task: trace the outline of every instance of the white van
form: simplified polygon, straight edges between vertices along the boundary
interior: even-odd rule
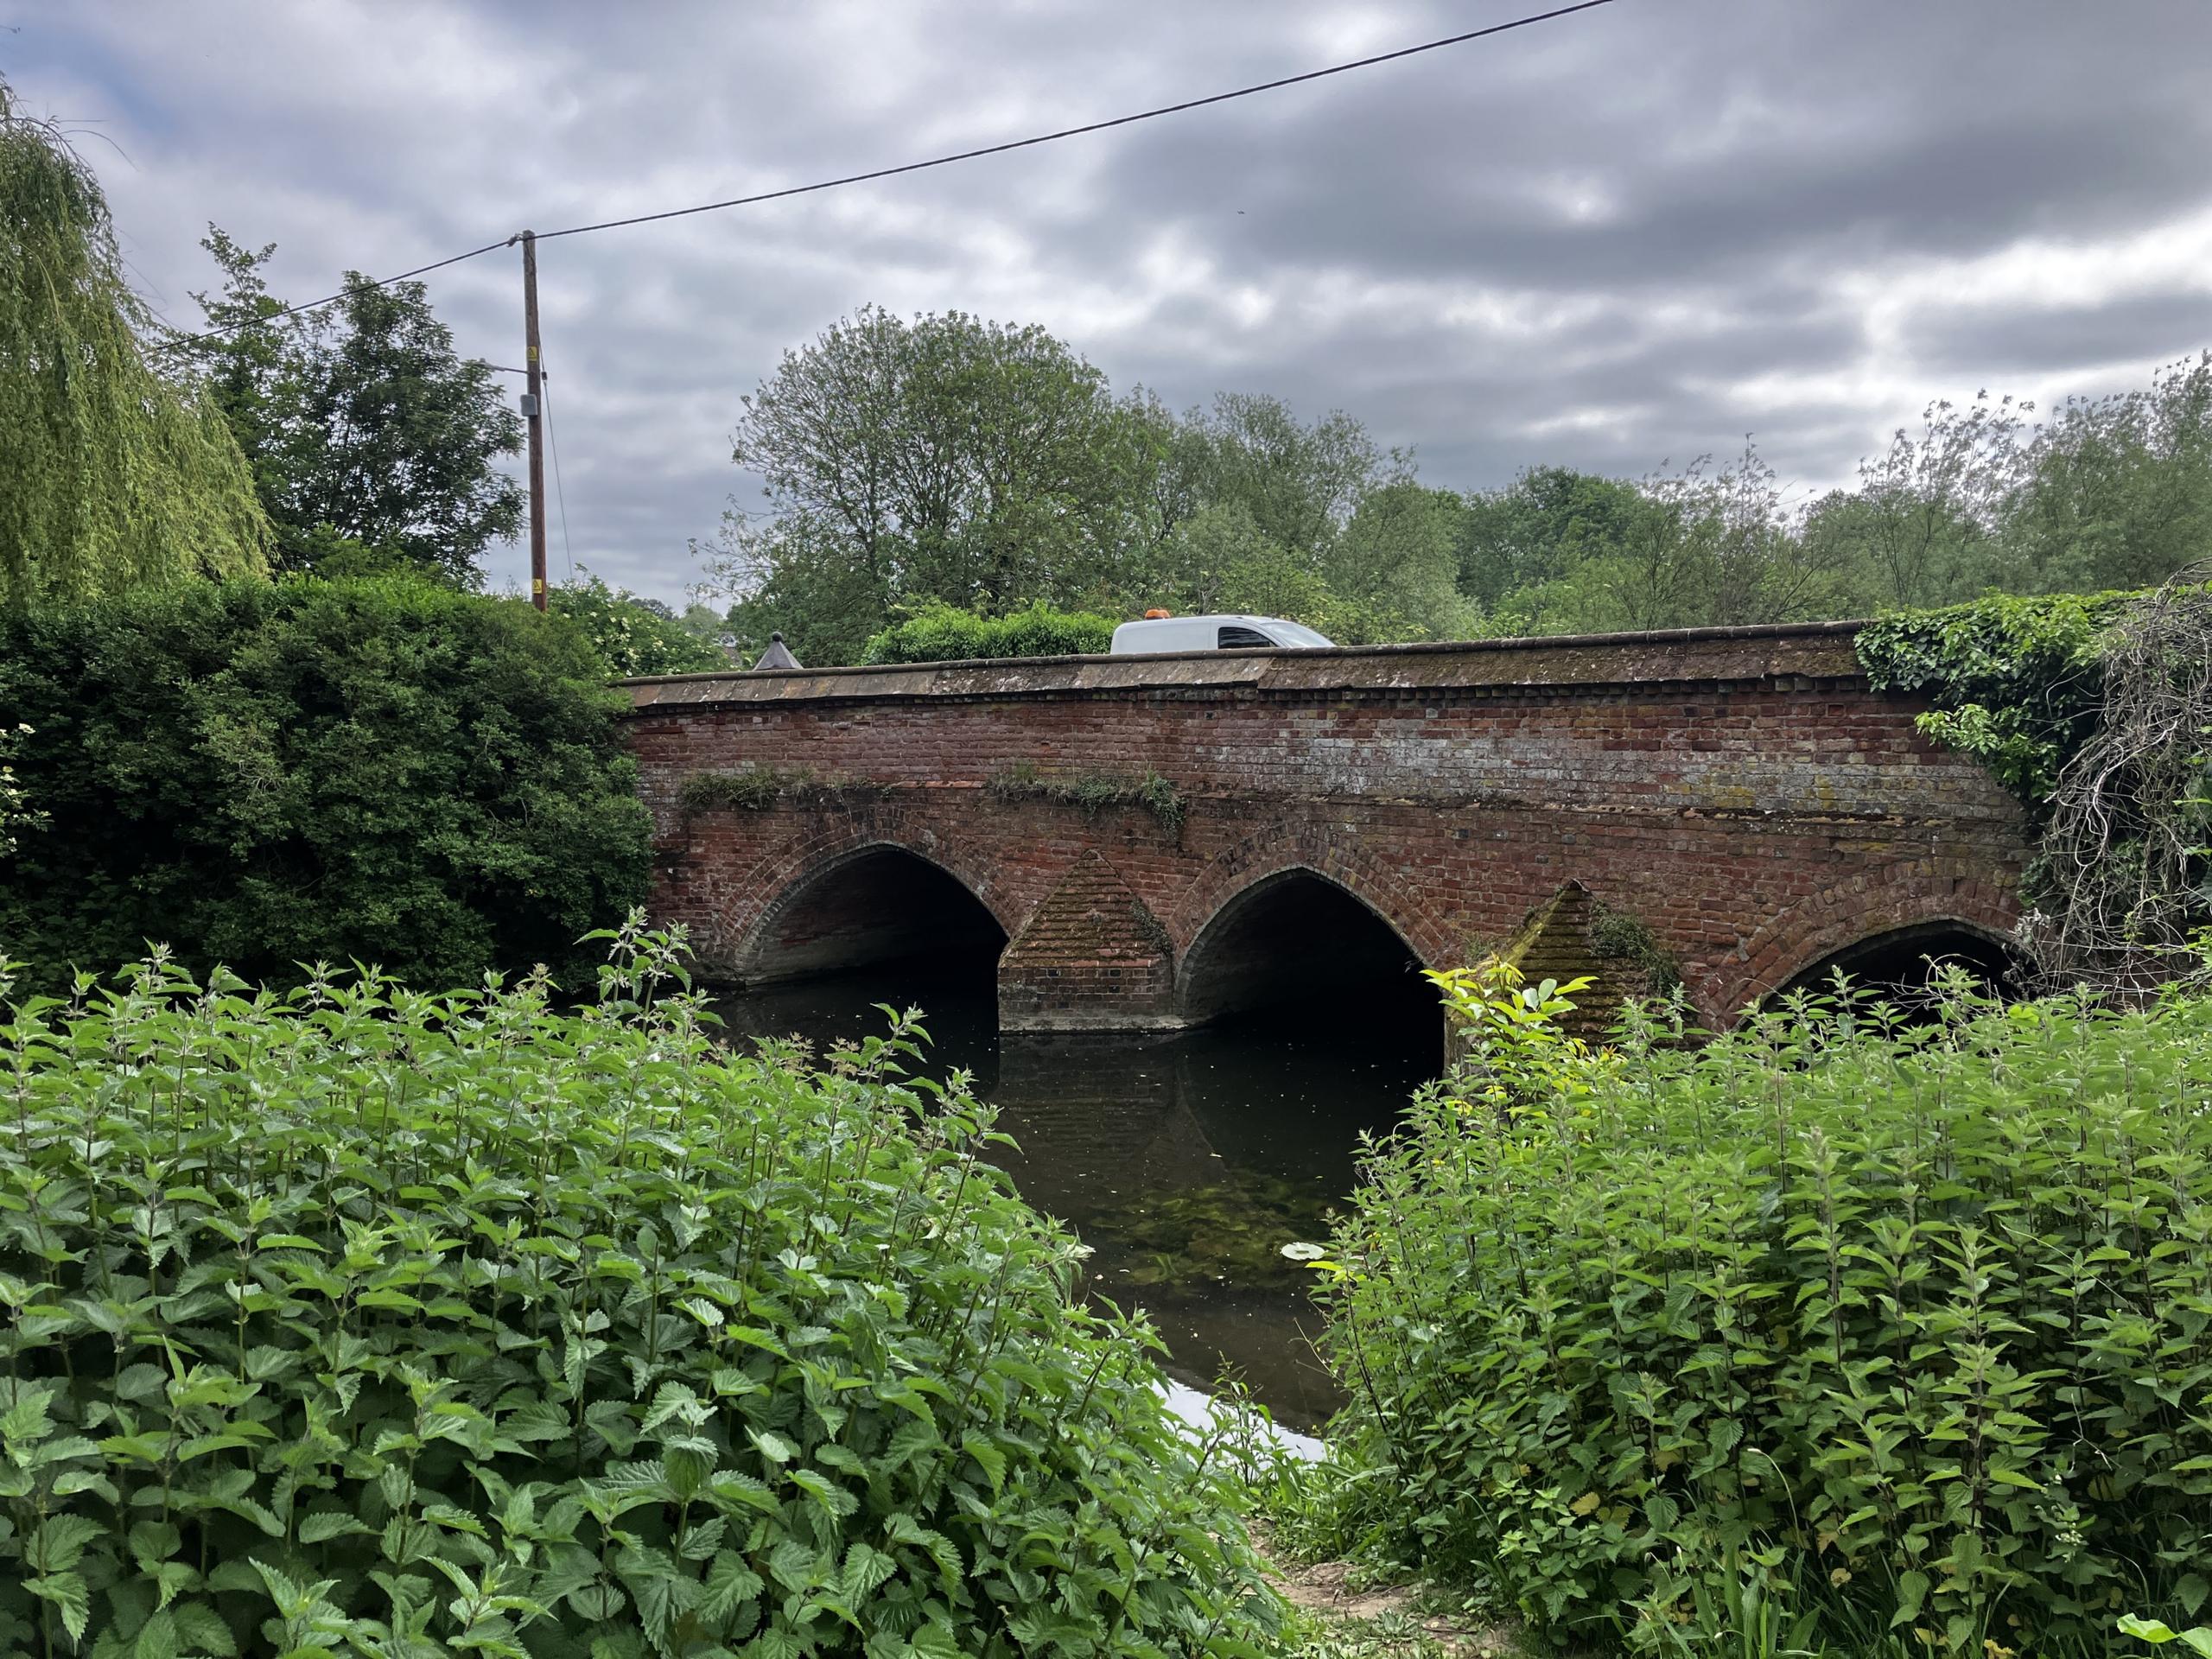
[[[1110,647],[1112,654],[1157,654],[1249,649],[1330,648],[1335,643],[1314,630],[1283,619],[1236,613],[1218,613],[1184,617],[1157,616],[1123,623],[1115,629]]]

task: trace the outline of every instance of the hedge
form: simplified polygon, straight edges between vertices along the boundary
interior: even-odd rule
[[[575,942],[642,898],[649,870],[649,828],[599,658],[574,626],[515,601],[471,595],[406,578],[181,585],[73,606],[0,613],[0,712],[32,728],[11,760],[35,823],[0,867],[0,948],[27,963],[36,984],[58,989],[77,963],[101,969],[165,942],[194,973],[220,960],[255,979],[295,982],[314,961],[376,963],[421,982],[467,984],[493,967],[522,972],[540,961],[588,986],[591,960]]]
[[[1040,604],[1000,617],[985,617],[945,606],[932,607],[868,639],[862,659],[868,664],[1103,653],[1109,651],[1116,623],[1109,618],[1094,614],[1059,612]]]

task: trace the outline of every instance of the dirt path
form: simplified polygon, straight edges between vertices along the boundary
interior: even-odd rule
[[[1520,1650],[1510,1630],[1457,1617],[1421,1611],[1423,1598],[1418,1586],[1399,1586],[1354,1589],[1350,1582],[1354,1568],[1347,1562],[1300,1563],[1287,1558],[1259,1528],[1252,1535],[1284,1600],[1345,1640],[1344,1653],[1391,1659],[1448,1656],[1452,1659],[1502,1659]]]

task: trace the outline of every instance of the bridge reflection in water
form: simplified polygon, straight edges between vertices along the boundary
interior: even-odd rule
[[[1277,1001],[1196,1030],[1162,1035],[1000,1036],[988,957],[887,960],[862,969],[759,988],[717,1005],[734,1039],[797,1033],[818,1046],[882,1029],[877,1002],[924,1007],[933,1040],[931,1070],[967,1067],[1020,1148],[1001,1159],[1030,1202],[1072,1225],[1095,1253],[1088,1265],[1093,1294],[1147,1309],[1169,1346],[1173,1373],[1202,1388],[1226,1371],[1241,1377],[1290,1427],[1313,1427],[1338,1402],[1309,1344],[1320,1325],[1307,1291],[1312,1272],[1281,1256],[1281,1244],[1325,1237],[1329,1214],[1353,1190],[1360,1135],[1387,1132],[1411,1095],[1441,1064],[1441,1026],[1426,983],[1376,952],[1376,976],[1338,985],[1323,1002]]]

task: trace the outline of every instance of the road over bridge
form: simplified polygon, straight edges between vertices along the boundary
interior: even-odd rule
[[[631,681],[630,735],[657,831],[656,916],[686,923],[708,977],[758,984],[918,956],[993,972],[1006,1030],[1160,1030],[1506,949],[1534,973],[1594,972],[1615,997],[1673,968],[1707,1022],[1724,1027],[1759,1000],[1840,965],[1878,977],[1939,951],[1996,963],[2027,849],[2018,806],[1974,760],[1935,747],[1913,725],[1921,703],[1870,690],[1847,623],[1432,645],[1030,660],[674,677]]]

